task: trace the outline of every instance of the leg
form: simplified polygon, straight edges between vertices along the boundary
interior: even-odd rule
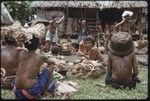
[[[27,91],[30,95],[34,96],[38,96],[42,94],[46,89],[50,80],[51,74],[48,70],[44,69],[40,75],[39,74],[38,79],[36,83],[29,89]]]
[[[112,79],[110,75],[108,74],[107,73],[105,80],[105,84],[108,85],[112,83]]]
[[[131,89],[135,89],[136,85],[136,81],[133,81],[127,84],[127,86],[129,86],[130,91]]]
[[[48,41],[46,41],[44,47],[45,45],[44,50],[46,52],[48,52],[50,49],[50,42]]]
[[[107,74],[106,78],[105,79],[105,84],[107,85],[111,85],[112,87],[117,89],[122,88],[120,84],[113,80],[110,75]]]
[[[58,81],[55,80],[51,81],[50,85],[48,87],[48,92],[53,94],[57,86],[56,84],[57,82]]]
[[[124,86],[121,86],[121,85],[114,82],[112,82],[111,86],[116,89],[120,89]]]
[[[141,83],[141,81],[137,76],[135,77],[134,78],[135,82],[137,83]]]

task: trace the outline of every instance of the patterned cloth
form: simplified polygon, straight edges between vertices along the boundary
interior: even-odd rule
[[[40,96],[44,91],[50,79],[50,74],[51,74],[47,69],[43,69],[45,70],[42,70],[42,72],[38,77],[38,79],[36,83],[30,88],[25,90],[19,89],[15,89],[14,92],[17,100],[18,99],[34,99]]]

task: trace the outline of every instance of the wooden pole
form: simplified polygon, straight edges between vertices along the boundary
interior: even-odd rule
[[[101,46],[98,44],[100,44],[99,39],[99,33],[98,28],[99,16],[98,15],[99,13],[97,9],[96,16],[96,22],[97,34],[97,47]]]
[[[139,13],[140,24],[139,35],[141,40],[142,35],[141,30],[142,26],[141,25],[142,21],[141,23],[142,19],[142,8],[140,8]]]

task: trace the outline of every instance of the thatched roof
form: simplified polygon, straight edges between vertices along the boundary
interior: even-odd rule
[[[1,3],[1,23],[4,24],[9,25],[7,24],[12,24],[13,22],[13,20],[9,13],[7,9],[4,5],[5,4]]]
[[[147,7],[147,2],[145,1],[34,1],[31,3],[31,7],[34,8],[38,8],[36,7],[42,8],[46,8],[61,7],[71,7],[75,8],[79,7],[83,8],[81,7],[88,8],[102,8],[100,9],[105,8],[127,8],[132,7],[130,8],[139,7]]]

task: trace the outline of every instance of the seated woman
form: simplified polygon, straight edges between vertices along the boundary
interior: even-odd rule
[[[31,42],[27,42],[24,44],[28,51],[21,51],[18,57],[19,57],[18,63],[18,67],[17,74],[15,79],[14,90],[13,88],[16,98],[17,99],[35,99],[39,97],[47,88],[50,82],[52,75],[52,73],[54,69],[54,65],[55,63],[44,56],[40,54],[38,54],[34,51],[38,48],[39,43],[39,39],[37,38],[33,35],[33,38],[29,40]],[[47,63],[47,66],[43,67],[41,72],[40,74],[41,66],[45,63]],[[49,89],[51,89],[50,87]]]

